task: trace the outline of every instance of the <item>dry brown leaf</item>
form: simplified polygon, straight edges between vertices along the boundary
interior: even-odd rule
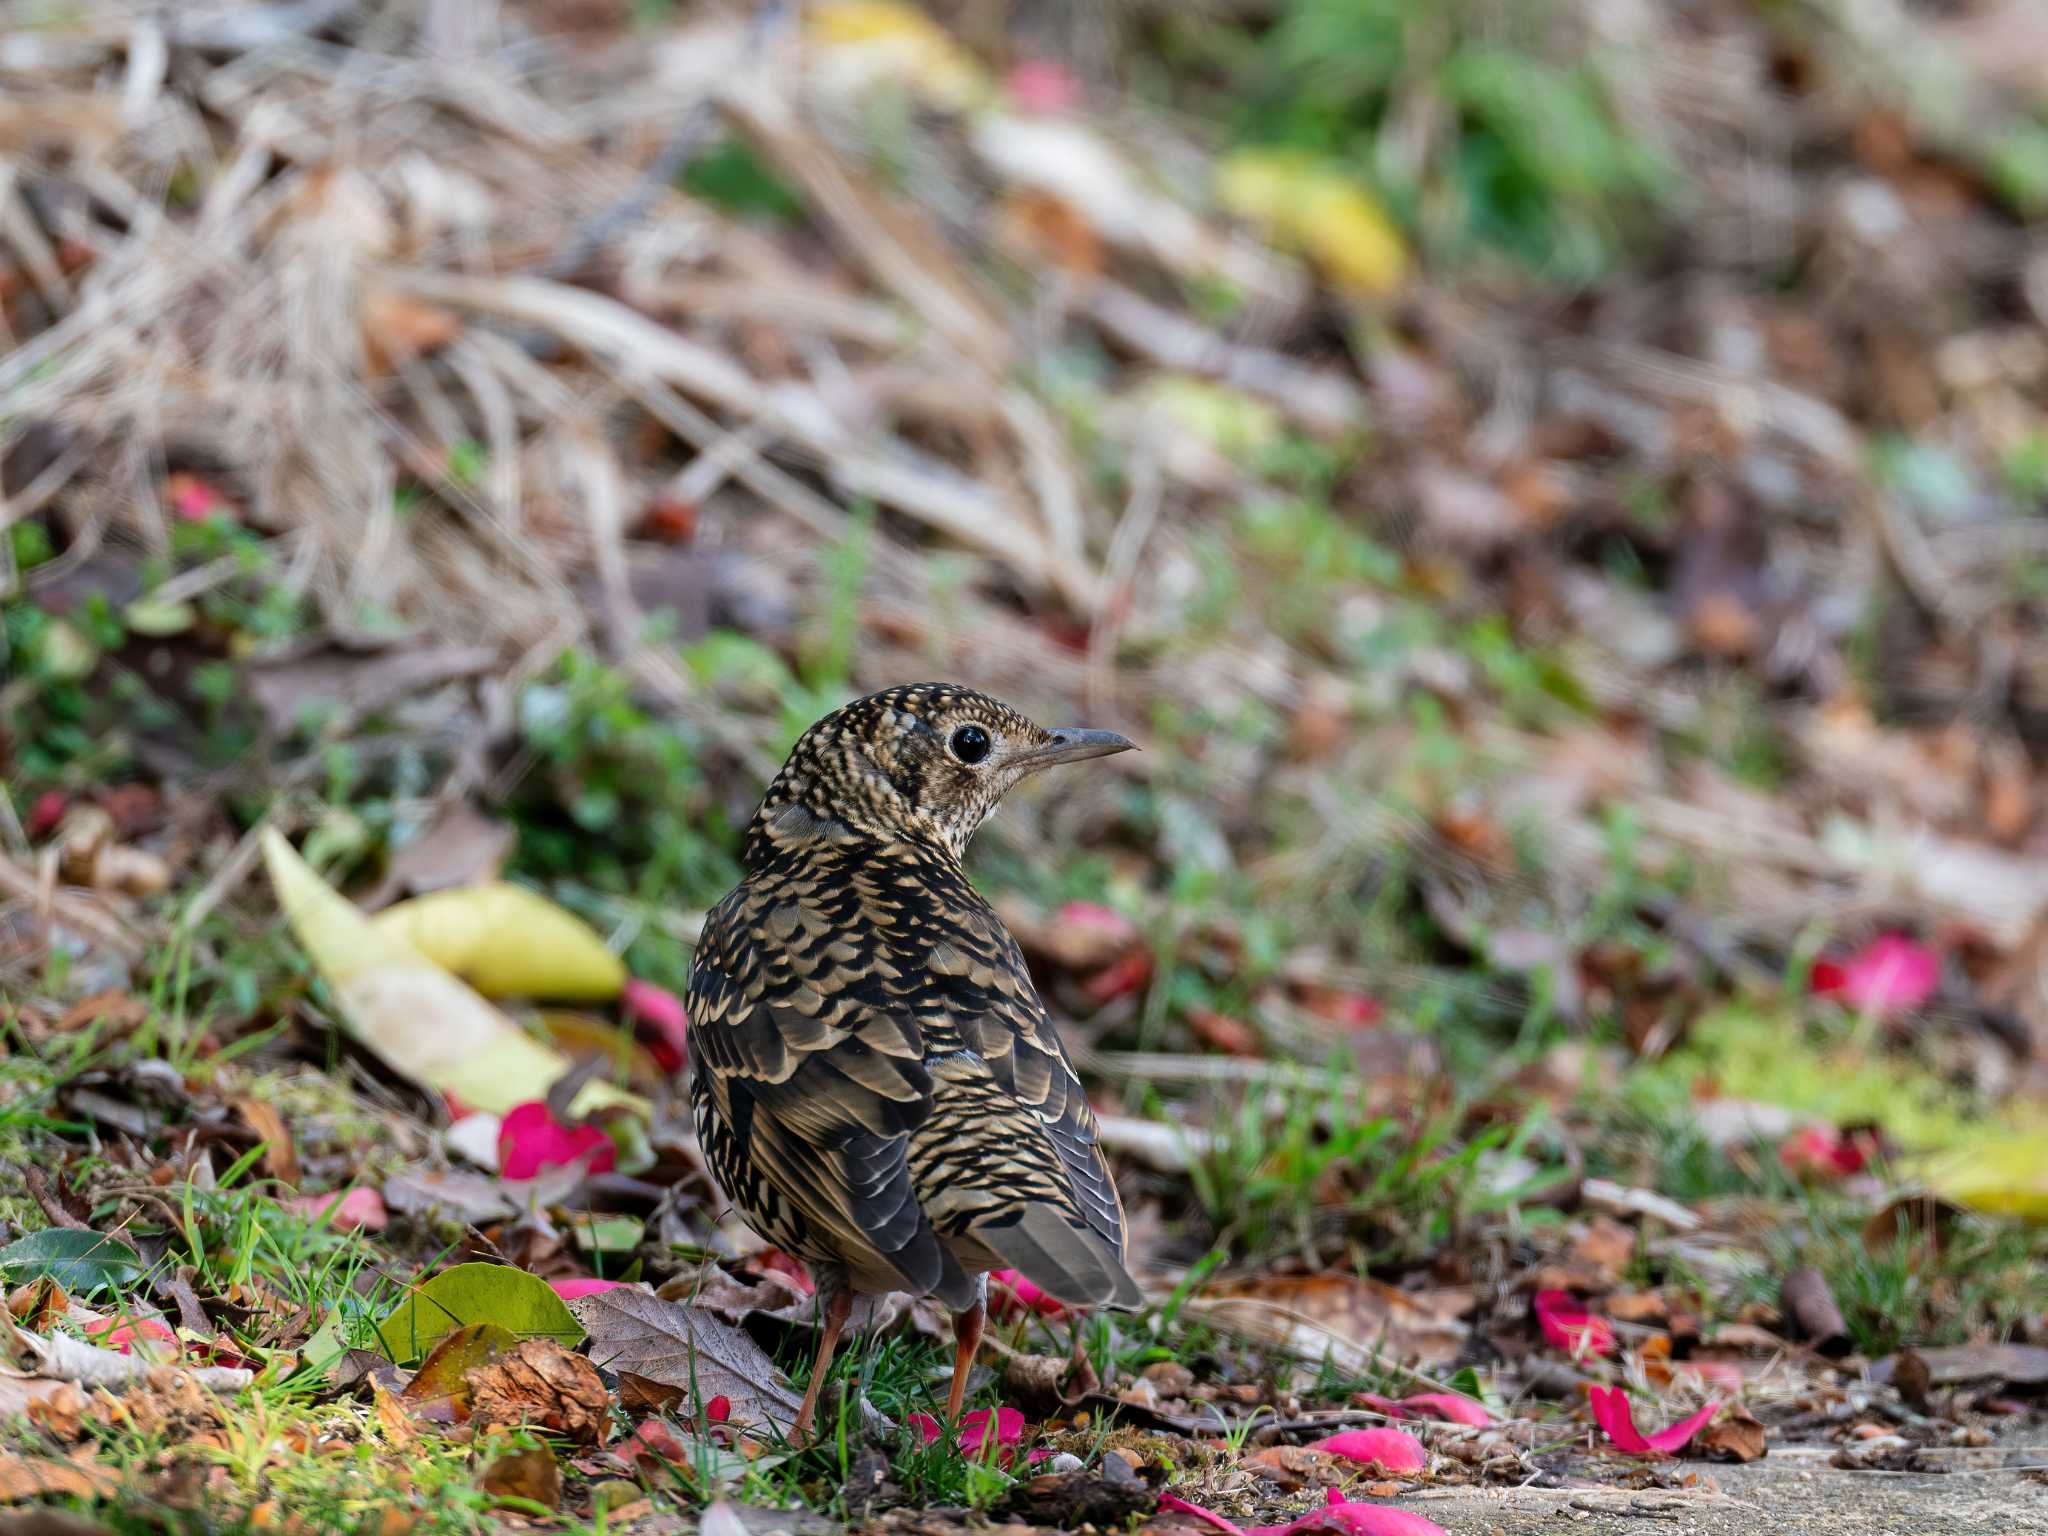
[[[516,838],[511,824],[484,816],[466,801],[456,801],[445,808],[427,831],[400,846],[392,855],[378,887],[358,903],[367,911],[375,911],[402,897],[496,881]]]
[[[1635,1254],[1637,1239],[1634,1230],[1604,1216],[1596,1216],[1574,1244],[1575,1256],[1603,1272],[1608,1284],[1612,1284],[1631,1262]]]
[[[1320,1359],[1327,1351],[1344,1368],[1361,1368],[1377,1356],[1413,1364],[1442,1364],[1457,1356],[1469,1331],[1459,1318],[1473,1304],[1470,1295],[1457,1292],[1411,1293],[1371,1278],[1331,1273],[1311,1276],[1273,1276],[1196,1299],[1190,1308],[1210,1323],[1289,1348],[1305,1358]]]
[[[1740,1403],[1731,1403],[1725,1407],[1716,1420],[1701,1432],[1694,1444],[1699,1449],[1709,1454],[1739,1462],[1751,1461],[1766,1455],[1766,1434],[1764,1426]]]
[[[470,1423],[479,1430],[502,1426],[527,1425],[561,1435],[579,1444],[594,1445],[602,1442],[609,1424],[610,1397],[592,1362],[551,1339],[528,1338],[500,1358],[469,1370]]]
[[[463,321],[453,309],[386,288],[372,288],[364,295],[359,314],[362,329],[367,370],[372,377],[378,377],[451,343],[462,333]]]
[[[1802,1336],[1823,1354],[1837,1355],[1847,1353],[1851,1346],[1843,1316],[1823,1274],[1817,1267],[1807,1265],[1795,1268],[1784,1277],[1781,1289],[1781,1309],[1796,1325]]]
[[[473,1394],[470,1373],[493,1363],[516,1346],[519,1341],[507,1328],[486,1321],[457,1328],[433,1347],[399,1397],[415,1415],[430,1422],[460,1423],[470,1417]]]
[[[1613,1321],[1660,1325],[1670,1316],[1670,1307],[1662,1294],[1657,1292],[1621,1292],[1608,1295],[1602,1303],[1603,1309]]]
[[[0,1422],[27,1417],[61,1439],[74,1439],[79,1432],[89,1402],[85,1393],[75,1382],[0,1374]]]
[[[402,1169],[387,1179],[381,1191],[387,1208],[400,1214],[447,1219],[478,1226],[513,1215],[519,1209],[497,1179],[465,1170]]]
[[[410,1447],[417,1438],[418,1432],[405,1406],[396,1395],[379,1385],[374,1390],[374,1411],[384,1438],[392,1447],[400,1450]]]
[[[45,1332],[72,1310],[71,1299],[53,1276],[44,1275],[15,1288],[6,1298],[7,1313],[24,1327],[35,1332]]]
[[[263,1164],[266,1172],[289,1187],[296,1188],[300,1180],[300,1168],[292,1135],[275,1106],[254,1097],[241,1097],[233,1101],[237,1113],[265,1145]]]
[[[811,1320],[817,1309],[815,1300],[786,1276],[772,1270],[743,1281],[715,1263],[684,1267],[655,1291],[658,1297],[713,1313],[731,1323],[742,1323],[750,1315],[757,1314],[788,1322]]]
[[[108,1041],[126,1036],[150,1016],[147,1003],[119,989],[113,989],[94,994],[74,1004],[53,1025],[54,1033],[70,1033],[96,1023],[100,1024]]]
[[[553,1455],[543,1447],[529,1447],[500,1455],[485,1469],[479,1480],[479,1487],[494,1498],[530,1501],[551,1510],[560,1508],[562,1485],[560,1469]]]
[[[1241,1466],[1289,1490],[1340,1483],[1345,1475],[1345,1469],[1339,1459],[1329,1453],[1304,1446],[1276,1445],[1250,1453],[1240,1461]]]
[[[118,1485],[117,1478],[108,1470],[88,1462],[24,1456],[0,1452],[0,1502],[10,1503],[51,1496],[98,1498],[109,1496]]]
[[[733,1423],[770,1423],[786,1432],[793,1427],[801,1397],[779,1378],[771,1360],[745,1332],[706,1312],[663,1299],[639,1288],[620,1288],[577,1299],[569,1306],[588,1331],[591,1358],[597,1365],[709,1399],[723,1395],[731,1399]]]

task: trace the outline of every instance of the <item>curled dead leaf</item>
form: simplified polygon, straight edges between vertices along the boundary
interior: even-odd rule
[[[1748,1462],[1766,1455],[1766,1428],[1741,1403],[1727,1405],[1719,1417],[1702,1431],[1694,1443],[1697,1448],[1710,1455],[1737,1462]]]
[[[601,1443],[609,1426],[610,1397],[592,1362],[551,1339],[533,1338],[524,1340],[502,1357],[472,1369],[466,1374],[471,1396],[470,1423],[478,1429],[500,1426],[525,1425],[546,1430],[587,1446]]]

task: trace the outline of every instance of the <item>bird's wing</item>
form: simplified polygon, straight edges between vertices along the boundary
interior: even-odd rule
[[[785,1213],[812,1257],[831,1257],[857,1271],[895,1271],[913,1293],[936,1291],[956,1306],[972,1300],[972,1287],[920,1208],[907,1165],[908,1138],[931,1116],[933,1083],[915,1015],[889,996],[902,974],[862,935],[869,930],[851,906],[855,892],[782,882],[741,886],[710,914],[693,960],[689,1001],[696,1094],[714,1105],[728,1141],[718,1173],[742,1214]]]
[[[1079,1303],[1136,1304],[1140,1294],[1122,1264],[1126,1238],[1124,1214],[1083,1089],[1014,942],[993,911],[977,899],[960,905],[924,960],[931,987],[924,1027],[935,1084],[933,1115],[912,1137],[911,1168],[921,1203],[944,1237],[972,1237],[1055,1296]],[[957,1035],[958,1055],[943,1050],[946,1035]]]

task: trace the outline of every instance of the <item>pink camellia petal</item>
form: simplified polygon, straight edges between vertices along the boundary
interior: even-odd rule
[[[973,1456],[981,1455],[992,1426],[998,1448],[1006,1452],[1013,1451],[1021,1442],[1026,1422],[1024,1415],[1015,1408],[1004,1406],[993,1410],[978,1410],[963,1416],[957,1441],[962,1451]]]
[[[732,1410],[732,1404],[729,1396],[721,1394],[710,1399],[704,1406],[704,1415],[707,1421],[714,1424],[721,1424],[729,1422]]]
[[[1411,1417],[1409,1409],[1401,1402],[1381,1394],[1368,1392],[1354,1393],[1354,1402],[1396,1419]]]
[[[181,1345],[175,1331],[153,1317],[128,1318],[115,1316],[98,1319],[86,1326],[85,1334],[102,1347],[128,1354],[139,1352],[148,1358],[167,1359],[180,1353]]]
[[[990,1271],[992,1307],[999,1317],[1009,1317],[1028,1310],[1050,1317],[1065,1316],[1068,1310],[1065,1304],[1048,1295],[1034,1283],[1014,1269]]]
[[[769,1248],[757,1252],[745,1266],[757,1273],[772,1272],[786,1277],[806,1296],[815,1294],[816,1284],[801,1261],[779,1249]]]
[[[585,1277],[575,1277],[549,1281],[550,1286],[564,1301],[573,1300],[624,1286],[627,1282]]]
[[[1481,1428],[1493,1422],[1490,1413],[1481,1403],[1460,1394],[1433,1392],[1412,1395],[1401,1400],[1400,1406],[1411,1414],[1436,1417],[1451,1423]]]
[[[658,1419],[651,1418],[642,1422],[630,1436],[616,1447],[615,1454],[630,1464],[640,1459],[681,1463],[688,1460],[689,1452],[669,1425]]]
[[[62,791],[53,789],[44,792],[34,801],[25,822],[25,833],[31,841],[38,841],[55,830],[63,818],[68,804],[67,798]]]
[[[1448,1536],[1442,1527],[1422,1516],[1392,1506],[1347,1500],[1335,1489],[1330,1489],[1327,1504],[1281,1525],[1248,1527],[1244,1536],[1298,1536],[1302,1532],[1333,1531],[1345,1536]]]
[[[1672,1454],[1683,1448],[1718,1412],[1721,1403],[1716,1400],[1694,1414],[1661,1431],[1645,1437],[1634,1423],[1631,1404],[1626,1392],[1619,1388],[1594,1387],[1588,1390],[1590,1407],[1597,1424],[1618,1449],[1635,1455]]]
[[[684,1003],[672,991],[639,978],[628,978],[621,988],[621,1002],[626,1018],[646,1022],[656,1037],[649,1050],[662,1070],[671,1073],[679,1072],[688,1060],[688,1018]]]
[[[608,1172],[616,1164],[616,1146],[599,1127],[587,1125],[568,1126],[557,1120],[545,1101],[527,1101],[508,1111],[500,1124],[498,1146],[500,1176],[512,1180],[532,1179],[548,1169],[586,1163],[589,1173]]]
[[[1244,1536],[1242,1529],[1221,1515],[1170,1493],[1162,1493],[1158,1499],[1158,1507],[1162,1510],[1170,1510],[1190,1515],[1219,1530],[1229,1533],[1233,1536]]]
[[[981,1456],[992,1422],[998,1449],[1004,1452],[1004,1459],[1020,1445],[1027,1420],[1019,1410],[1006,1406],[993,1410],[977,1410],[962,1417],[956,1439],[959,1450],[970,1456]],[[916,1412],[906,1415],[906,1422],[916,1430],[927,1447],[936,1444],[941,1434],[941,1425],[927,1413]]]
[[[1679,1372],[1694,1374],[1704,1386],[1719,1389],[1739,1397],[1748,1383],[1741,1368],[1727,1361],[1688,1360],[1675,1367]]]
[[[297,1196],[283,1202],[287,1208],[314,1221],[326,1218],[331,1230],[338,1232],[382,1232],[388,1224],[388,1212],[380,1193],[373,1188],[359,1186],[342,1192]]]
[[[1072,74],[1061,64],[1046,60],[1026,60],[1013,67],[1004,81],[1005,93],[1013,104],[1025,112],[1058,113],[1069,111],[1078,103],[1080,92],[1078,84]]]
[[[1441,1527],[1426,1518],[1395,1507],[1347,1500],[1335,1488],[1328,1490],[1326,1504],[1283,1524],[1242,1528],[1214,1512],[1171,1494],[1161,1494],[1158,1507],[1187,1514],[1233,1536],[1294,1536],[1303,1531],[1334,1531],[1346,1536],[1448,1536]]]
[[[215,486],[196,474],[180,471],[166,477],[164,491],[176,516],[183,521],[204,521],[216,511],[232,511],[232,505]]]
[[[1407,1431],[1385,1426],[1345,1431],[1313,1443],[1313,1448],[1336,1454],[1388,1473],[1401,1474],[1421,1472],[1428,1468],[1428,1453],[1421,1441]]]
[[[1916,1009],[1931,997],[1939,985],[1941,965],[1939,956],[1930,948],[1900,933],[1882,934],[1846,959],[1817,961],[1810,972],[1810,988],[1816,996],[1836,997],[1859,1011],[1889,1017]]]
[[[1867,1164],[1867,1151],[1857,1140],[1843,1135],[1832,1126],[1810,1126],[1794,1132],[1779,1146],[1778,1153],[1782,1165],[1795,1176],[1820,1181],[1831,1181],[1861,1172]]]
[[[1054,912],[1053,921],[1058,928],[1080,931],[1100,940],[1106,945],[1127,946],[1138,943],[1140,935],[1136,925],[1129,917],[1114,908],[1102,903],[1076,900],[1064,903]]]
[[[1609,1322],[1585,1312],[1569,1293],[1561,1290],[1538,1291],[1534,1299],[1534,1311],[1543,1336],[1552,1346],[1563,1350],[1575,1357],[1603,1357],[1615,1351],[1615,1338]]]

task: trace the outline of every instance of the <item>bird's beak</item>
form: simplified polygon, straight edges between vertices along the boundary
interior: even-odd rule
[[[1106,756],[1136,749],[1136,743],[1112,731],[1067,727],[1053,729],[1046,744],[1019,754],[1015,762],[1027,772],[1049,766]]]

